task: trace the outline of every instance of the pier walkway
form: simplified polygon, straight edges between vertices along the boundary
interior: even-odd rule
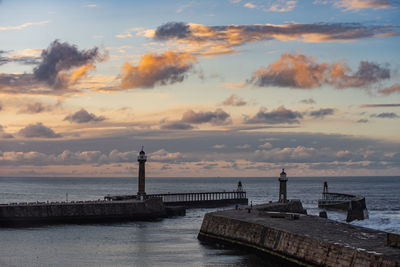
[[[359,227],[313,216],[298,214],[294,216],[273,216],[272,212],[262,211],[269,205],[273,206],[280,204],[270,203],[262,206],[262,210],[258,209],[258,206],[254,206],[250,213],[245,209],[219,211],[205,214],[199,235],[199,239],[210,243],[220,243],[255,249],[257,251],[281,258],[299,265],[336,266],[400,266],[400,249],[388,244],[398,242],[389,240],[390,234],[381,231]],[[276,215],[282,215],[283,213],[276,212]]]
[[[161,198],[165,206],[183,206],[187,208],[200,208],[217,207],[237,204],[241,204],[248,205],[248,200],[246,196],[246,192],[242,191],[232,191],[230,192],[207,192],[185,193],[177,193],[155,194],[148,194],[143,197],[146,199]],[[110,201],[122,200],[137,199],[137,195],[128,195],[112,196],[108,195],[103,198]]]

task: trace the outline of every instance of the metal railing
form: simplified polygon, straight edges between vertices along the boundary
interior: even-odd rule
[[[162,198],[162,202],[186,202],[209,201],[221,200],[236,199],[246,199],[246,192],[240,192],[234,191],[232,192],[212,192],[190,193],[180,193],[158,194],[150,194],[145,196],[145,198]]]

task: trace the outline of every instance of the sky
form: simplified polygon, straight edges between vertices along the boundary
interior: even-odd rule
[[[278,177],[281,168],[285,168],[288,176],[375,176],[400,175],[400,37],[400,3],[396,0],[286,0],[100,1],[47,1],[1,0],[0,5],[0,177],[137,177],[137,155],[143,145],[147,156],[146,177]]]

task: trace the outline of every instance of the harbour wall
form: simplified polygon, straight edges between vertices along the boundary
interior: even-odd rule
[[[266,211],[259,211],[255,209],[250,212],[243,210],[232,210],[207,213],[204,217],[198,239],[207,243],[216,244],[221,244],[253,250],[260,253],[268,258],[277,258],[289,264],[309,266],[385,266],[400,267],[400,250],[386,245],[386,239],[387,233],[336,222],[314,216],[300,215],[297,220],[293,220],[294,217],[268,217],[262,215]]]
[[[167,213],[164,205],[160,199],[151,199],[143,201],[134,200],[132,201],[97,201],[53,203],[31,203],[12,205],[13,204],[4,205],[0,205],[0,225],[9,225],[13,226],[22,224],[43,223],[83,223],[88,222],[92,223],[103,222],[129,220],[153,220],[159,218],[166,217]]]

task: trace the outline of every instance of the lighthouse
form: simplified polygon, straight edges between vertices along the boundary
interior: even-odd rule
[[[287,190],[286,183],[288,179],[287,180],[286,174],[283,168],[282,171],[280,174],[279,180],[280,184],[279,195],[279,201],[277,202],[283,202],[283,203],[287,202]]]
[[[142,145],[142,149],[139,153],[138,159],[137,159],[139,163],[138,183],[138,194],[137,192],[138,198],[142,199],[146,194],[145,191],[145,163],[147,160],[147,155],[146,157],[144,150],[143,152],[143,147]]]

